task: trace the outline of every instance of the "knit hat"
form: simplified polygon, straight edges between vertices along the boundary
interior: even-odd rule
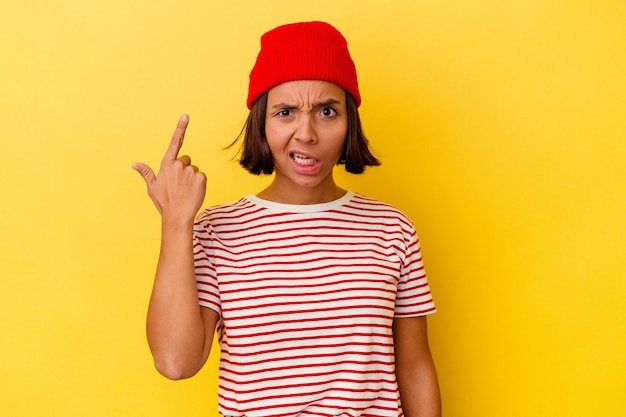
[[[261,38],[261,48],[254,66],[250,74],[249,89],[246,107],[250,109],[257,98],[270,89],[282,83],[297,80],[321,80],[333,83],[348,91],[354,98],[358,107],[361,103],[355,66],[350,56],[347,46],[347,41],[337,29],[325,22],[314,21],[289,24],[280,26],[265,33]]]

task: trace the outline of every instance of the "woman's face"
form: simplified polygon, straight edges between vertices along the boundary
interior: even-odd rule
[[[300,80],[283,83],[269,90],[267,103],[265,133],[273,158],[275,170],[274,186],[278,186],[284,191],[300,193],[326,194],[337,189],[332,176],[333,169],[341,156],[346,138],[348,126],[345,92],[342,88],[330,82],[314,80]]]

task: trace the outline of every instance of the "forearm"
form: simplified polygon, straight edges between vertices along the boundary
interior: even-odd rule
[[[193,257],[193,220],[175,222],[164,218],[162,224],[162,235],[161,250],[154,285],[147,316],[147,330],[148,342],[154,358],[156,368],[167,377],[173,379],[185,378],[193,375],[201,368],[208,354],[209,346],[205,346],[205,332],[198,300]]]
[[[440,393],[437,374],[433,361],[425,359],[424,363],[420,363],[418,368],[412,370],[408,369],[403,372],[397,372],[398,383],[400,392],[402,406],[405,417],[440,417],[442,414]]]
[[[423,316],[410,318],[395,319],[393,324],[395,357],[396,361],[396,374],[403,412],[406,417],[440,417],[442,412],[438,379],[434,362],[429,348],[427,325],[427,318]]]

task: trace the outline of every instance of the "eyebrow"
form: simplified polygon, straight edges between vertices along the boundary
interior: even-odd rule
[[[332,98],[327,100],[319,102],[313,103],[313,107],[316,108],[323,107],[327,107],[333,105],[337,105],[341,104],[341,101]],[[298,106],[282,102],[276,104],[271,107],[271,109],[275,110],[276,109],[296,109],[299,107]]]

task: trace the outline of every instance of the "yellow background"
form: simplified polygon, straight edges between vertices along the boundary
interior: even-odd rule
[[[301,20],[328,20],[346,35],[359,72],[364,128],[384,165],[361,176],[337,175],[343,186],[397,205],[413,219],[420,235],[439,312],[430,319],[431,342],[438,367],[446,417],[583,416],[626,417],[626,3],[622,0],[542,1],[423,0],[306,2],[241,1],[3,0],[0,6],[0,416],[216,416],[215,357],[195,379],[170,383],[154,371],[144,335],[144,320],[159,243],[159,220],[139,175],[129,168],[137,160],[157,166],[180,113],[192,115],[184,149],[210,178],[206,205],[228,202],[260,189],[268,181],[250,176],[232,160],[233,152],[221,150],[237,135],[246,115],[247,76],[256,56],[260,34],[279,24]]]

